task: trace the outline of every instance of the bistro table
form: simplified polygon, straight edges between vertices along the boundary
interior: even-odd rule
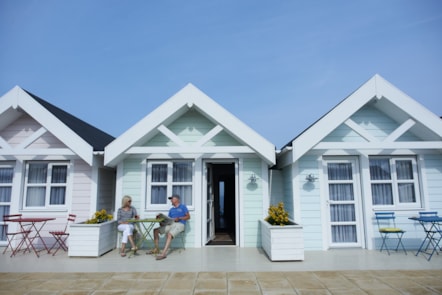
[[[410,220],[418,221],[421,225],[425,233],[425,237],[420,246],[416,254],[414,255],[418,256],[421,253],[428,255],[427,259],[429,262],[434,253],[437,253],[438,249],[440,250],[441,245],[439,245],[442,239],[442,230],[441,225],[442,221],[442,217],[434,215],[436,216],[429,216],[409,217]]]
[[[10,221],[18,222],[20,226],[23,231],[30,231],[30,235],[25,235],[24,238],[28,241],[25,243],[27,246],[27,250],[31,251],[32,248],[37,257],[40,257],[37,249],[34,244],[35,239],[40,240],[43,245],[45,250],[50,254],[50,250],[46,244],[41,236],[41,231],[45,225],[48,221],[55,220],[55,218],[43,217],[22,217]]]
[[[134,223],[135,226],[139,232],[141,236],[141,238],[136,243],[137,248],[141,248],[141,247],[146,240],[146,245],[152,244],[154,249],[154,238],[151,233],[153,229],[156,224],[161,222],[165,219],[161,218],[148,218],[144,219],[134,219],[126,220],[130,223]],[[136,249],[135,251],[131,251],[128,257],[130,258],[134,253],[135,255]]]

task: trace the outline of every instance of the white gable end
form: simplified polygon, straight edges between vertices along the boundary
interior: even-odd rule
[[[246,153],[256,153],[272,166],[275,162],[275,147],[261,136],[251,129],[194,86],[189,84],[166,101],[155,110],[140,121],[105,148],[105,164],[111,166],[115,165],[124,158],[125,154],[146,153],[217,153],[225,152]],[[212,124],[205,124],[212,126],[193,142],[187,141],[174,129],[173,124],[178,118],[182,118],[192,111],[205,117]],[[227,146],[214,146],[210,142],[225,133],[243,145]],[[160,138],[166,143],[167,151],[164,146],[152,147],[142,146],[153,137]]]
[[[442,150],[442,120],[437,116],[393,86],[377,74],[375,76],[344,100],[317,122],[309,128],[292,142],[292,149],[293,161],[297,160],[310,150],[344,150],[348,148],[363,150],[368,149],[374,150],[378,149],[437,149]],[[365,122],[358,122],[358,112],[367,112],[371,108],[380,112],[393,123],[388,124],[390,129],[375,128],[364,126]],[[347,142],[352,142],[350,147]]]
[[[64,144],[66,148],[60,150],[44,148],[40,150],[40,154],[76,154],[90,165],[92,165],[93,152],[93,148],[86,142],[51,113],[24,91],[20,87],[16,86],[1,98],[0,103],[0,111],[1,117],[0,128],[7,126],[25,113],[41,125],[41,128],[37,131],[20,146],[23,150],[21,151],[16,148],[12,150],[3,144],[2,153],[15,155],[22,154],[29,154],[39,152],[34,149],[29,151],[29,147],[35,147],[39,138],[50,134],[56,137],[60,142]]]

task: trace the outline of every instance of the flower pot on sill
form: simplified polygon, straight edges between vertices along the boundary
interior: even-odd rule
[[[117,220],[113,220],[102,223],[96,224],[75,223],[70,225],[69,231],[70,235],[68,240],[69,244],[68,249],[68,256],[94,257],[98,257],[112,250],[116,247],[117,235]]]
[[[304,251],[303,228],[302,226],[297,224],[281,226],[277,225],[270,225],[267,221],[261,220],[261,233],[262,247],[271,261],[297,261],[304,260]]]

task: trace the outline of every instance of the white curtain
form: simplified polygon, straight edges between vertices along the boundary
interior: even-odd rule
[[[63,186],[55,186],[51,187],[50,200],[50,204],[53,205],[61,205],[65,204],[66,187],[65,186],[67,179],[67,166],[63,165],[64,166],[58,166],[54,165],[53,167],[52,165],[51,183],[54,184],[63,184]]]
[[[29,164],[28,177],[27,183],[28,183],[26,199],[26,206],[45,206],[45,201],[46,187],[42,186],[32,186],[32,184],[42,184],[46,183],[47,175],[47,164],[41,163],[37,164]]]
[[[156,184],[151,185],[151,204],[167,204],[167,176],[168,164],[153,164],[151,170],[151,183],[164,183],[164,185]]]
[[[398,183],[399,202],[404,203],[412,203],[416,202],[416,196],[414,188],[414,183]],[[397,160],[396,163],[396,167],[397,179],[400,181],[405,180],[413,180],[413,171],[412,162],[408,160]]]
[[[188,184],[179,184],[173,185],[172,194],[176,194],[180,196],[182,203],[188,205],[192,205],[192,177],[193,173],[192,168],[192,162],[177,162],[173,164],[173,183],[190,183]]]

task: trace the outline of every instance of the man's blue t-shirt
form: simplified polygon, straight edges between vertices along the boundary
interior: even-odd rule
[[[179,207],[174,207],[170,208],[169,213],[170,214],[168,214],[170,218],[184,217],[189,212],[187,207],[186,206],[186,205],[180,203],[178,206]],[[183,223],[184,225],[186,224],[186,220],[180,220],[179,222]]]

